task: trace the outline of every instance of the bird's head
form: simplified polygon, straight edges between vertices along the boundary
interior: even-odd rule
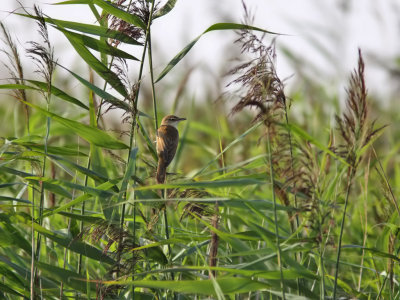
[[[161,125],[167,125],[177,127],[178,123],[181,121],[183,121],[187,119],[185,118],[181,118],[174,115],[166,115],[162,120]]]

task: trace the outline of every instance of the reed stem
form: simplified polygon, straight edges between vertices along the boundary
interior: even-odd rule
[[[351,166],[350,167],[349,172],[349,176],[347,184],[345,200],[343,213],[341,222],[340,233],[338,244],[336,263],[336,267],[334,284],[333,291],[333,299],[335,300],[336,299],[337,287],[337,283],[339,271],[340,258],[341,252],[341,248],[343,235],[345,219],[346,215],[351,186],[352,181],[355,174],[355,168]]]
[[[277,251],[277,257],[280,274],[281,287],[282,293],[282,299],[286,299],[285,294],[285,288],[282,263],[281,257],[281,253],[279,237],[279,231],[277,213],[276,197],[275,192],[273,187],[274,185],[274,172],[272,158],[272,154],[270,142],[271,137],[270,136],[269,128],[267,126],[267,145],[268,157],[270,168],[270,180],[272,189],[273,205],[274,216],[275,230],[276,243]]]

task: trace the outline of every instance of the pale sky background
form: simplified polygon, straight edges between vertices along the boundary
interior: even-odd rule
[[[309,75],[331,87],[333,91],[343,91],[350,73],[356,65],[358,46],[362,49],[366,61],[367,83],[370,91],[379,95],[395,95],[395,80],[399,81],[399,77],[393,78],[381,66],[394,67],[395,59],[400,57],[400,1],[392,0],[381,1],[371,0],[297,0],[246,0],[247,7],[255,14],[254,26],[289,35],[278,37],[278,73],[281,78],[289,78],[287,82],[288,88],[296,82],[298,71],[280,49],[285,46],[297,57],[304,61],[300,68]],[[155,75],[158,75],[173,56],[208,27],[216,22],[241,22],[243,13],[241,0],[178,0],[172,12],[154,22],[152,29],[153,38]],[[232,44],[236,37],[233,32],[222,31],[206,34],[172,72],[178,75],[190,67],[197,68],[189,82],[190,92],[197,97],[204,97],[204,86],[223,85],[222,75],[232,66],[232,59],[238,56],[238,48]],[[6,13],[19,7],[17,0],[1,0],[0,20],[7,26],[22,48],[27,46],[26,41],[36,38],[36,28],[34,22]],[[35,4],[39,5],[44,13],[54,18],[90,23],[94,24],[94,18],[85,5],[54,6],[49,4],[57,1],[20,0],[22,4],[30,8]],[[52,29],[51,37],[59,63],[81,74],[87,73],[85,69],[78,71],[82,64],[80,59],[63,35]],[[175,78],[173,73],[158,84],[172,84],[169,80]],[[164,97],[174,98],[172,94]]]

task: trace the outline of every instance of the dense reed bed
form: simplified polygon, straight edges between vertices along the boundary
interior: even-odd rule
[[[26,49],[20,49],[5,24],[1,24],[5,65],[9,72],[0,88],[8,91],[0,104],[1,125],[0,160],[0,299],[334,299],[400,299],[399,235],[400,213],[396,196],[400,182],[396,140],[398,129],[392,126],[393,113],[380,108],[368,94],[363,53],[358,49],[358,64],[348,70],[345,105],[333,116],[326,112],[335,108],[337,96],[325,93],[323,85],[289,94],[276,69],[276,40],[285,37],[253,25],[245,4],[243,24],[214,23],[178,53],[158,75],[154,70],[151,28],[155,19],[161,19],[173,9],[176,1],[126,1],[85,0],[59,2],[60,10],[65,5],[87,5],[97,20],[95,25],[55,19],[44,14],[39,7],[19,11],[19,17],[35,20],[40,40],[30,41]],[[208,31],[235,30],[238,39],[231,45],[241,50],[241,62],[229,66],[229,84],[218,99],[182,99],[190,72],[181,77],[173,72],[174,67],[185,57],[200,38],[206,39]],[[180,143],[165,184],[156,184],[157,155],[154,140],[161,117],[172,112],[188,119],[179,127]],[[48,27],[54,27],[66,37],[70,49],[80,57],[86,69],[77,72],[59,64]],[[175,103],[166,104],[160,91],[165,76],[177,84],[167,87],[177,91]],[[64,87],[69,85],[59,81],[58,72],[64,72],[81,95]],[[27,76],[21,56],[27,56],[35,69],[34,76]],[[139,49],[140,57],[133,56],[129,48]]]

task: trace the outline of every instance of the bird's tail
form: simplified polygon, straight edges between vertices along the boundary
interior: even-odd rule
[[[157,171],[156,175],[156,179],[158,184],[161,184],[165,182],[166,172],[166,166],[162,159],[159,159]]]

